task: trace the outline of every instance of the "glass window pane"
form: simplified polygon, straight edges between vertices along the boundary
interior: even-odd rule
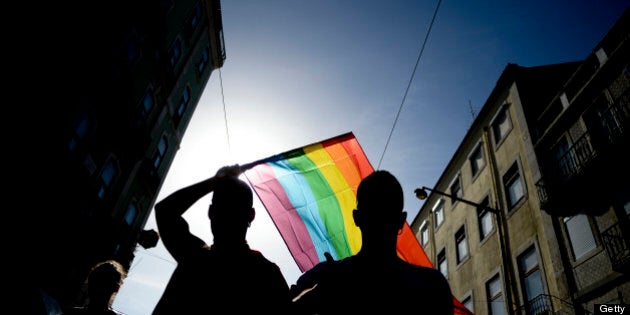
[[[441,225],[444,219],[443,214],[443,208],[439,208],[436,212],[436,224],[437,226]]]
[[[522,184],[520,176],[516,175],[519,176],[515,178],[514,181],[509,184],[508,191],[510,203],[511,206],[515,205],[524,195],[523,187]]]
[[[527,297],[528,301],[544,293],[544,290],[540,272],[541,270],[537,269],[528,275],[524,280],[524,284]]]
[[[502,295],[491,301],[490,310],[490,314],[493,315],[504,315],[506,314],[506,310],[505,310],[503,297]]]
[[[446,278],[448,274],[448,273],[446,261],[441,261],[439,265],[439,270]]]
[[[111,162],[109,162],[104,169],[101,175],[101,178],[103,182],[106,186],[109,186],[113,178],[115,173],[115,169],[113,163]]]
[[[125,215],[125,222],[129,225],[131,226],[134,222],[137,214],[137,208],[135,204],[133,203],[131,203],[128,207],[126,212]]]
[[[457,247],[460,261],[467,257],[468,256],[468,252],[467,243],[465,239],[463,239],[458,242]]]
[[[596,246],[595,240],[590,226],[588,218],[586,215],[581,214],[565,219],[565,223],[570,240],[575,259],[577,260],[595,248]]]
[[[489,235],[493,228],[493,224],[492,215],[490,212],[486,211],[482,216],[480,222],[481,222],[481,226],[482,238],[484,238]]]
[[[474,307],[472,299],[470,296],[468,296],[462,301],[462,305],[463,305],[470,311],[474,313]]]
[[[498,277],[494,277],[488,284],[488,288],[489,294],[491,297],[501,293],[502,289],[501,284],[499,280],[500,278]]]
[[[150,90],[145,96],[143,99],[143,111],[145,115],[149,113],[153,107],[154,104],[153,99],[152,93]]]
[[[422,242],[423,246],[427,244],[429,239],[429,233],[428,228],[426,225],[422,230],[421,239],[422,237]]]

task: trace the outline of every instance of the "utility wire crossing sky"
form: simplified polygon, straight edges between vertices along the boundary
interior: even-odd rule
[[[157,199],[162,199],[176,190],[212,176],[223,165],[248,163],[352,131],[374,167],[390,171],[397,176],[406,192],[405,207],[410,223],[422,205],[413,195],[414,189],[421,186],[432,187],[446,166],[506,65],[536,66],[583,60],[629,5],[626,0],[438,1],[298,1],[280,0],[268,1],[222,1],[222,17],[227,59],[222,69],[212,74]],[[150,315],[176,264],[160,242],[157,247],[148,250],[138,247],[129,275],[116,298],[114,308],[128,315]],[[260,201],[255,199],[256,217],[248,233],[248,244],[279,265],[289,284],[295,283],[300,272]],[[212,196],[206,196],[184,214],[193,232],[211,245],[212,238],[206,212]],[[145,229],[157,228],[151,215]]]

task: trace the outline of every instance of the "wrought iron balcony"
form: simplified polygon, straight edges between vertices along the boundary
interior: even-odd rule
[[[571,315],[576,314],[573,304],[554,296],[545,294],[540,294],[516,309],[516,314],[529,315]]]
[[[611,182],[608,177],[612,174],[617,174],[623,170],[628,171],[626,150],[630,126],[630,89],[626,89],[612,104],[601,94],[594,103],[592,108],[583,113],[582,117],[587,126],[586,131],[559,155],[557,150],[549,147],[546,152],[540,152],[541,164],[544,175],[536,184],[537,193],[543,209],[552,214],[561,215],[573,215],[565,212],[572,208],[585,208],[586,204],[571,204],[576,200],[575,196],[591,193],[593,189],[599,189],[603,192],[610,191],[612,187],[605,187]],[[587,186],[589,191],[581,191]],[[598,205],[587,205],[595,207]]]
[[[619,222],[601,233],[601,239],[604,247],[610,259],[613,270],[620,272],[628,272],[630,269],[630,249],[619,224]]]

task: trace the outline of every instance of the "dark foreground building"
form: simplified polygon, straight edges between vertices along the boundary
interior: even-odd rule
[[[20,117],[26,117],[15,133],[19,135],[13,166],[21,171],[10,194],[15,200],[19,234],[11,241],[18,244],[17,261],[22,277],[19,288],[25,287],[29,313],[44,314],[80,301],[83,281],[90,267],[98,261],[115,258],[128,267],[132,262],[136,246],[153,247],[159,238],[156,232],[143,230],[145,223],[198,102],[212,72],[223,65],[225,58],[220,1],[214,0],[149,1],[130,1],[84,2],[47,4],[27,12],[37,12],[28,17],[34,30],[21,36],[31,55],[19,59],[24,68],[14,81],[25,80],[29,93],[19,93],[28,105],[21,107]]]

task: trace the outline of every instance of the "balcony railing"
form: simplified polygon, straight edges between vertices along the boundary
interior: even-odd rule
[[[589,133],[585,133],[579,138],[578,138],[565,154],[561,156],[558,162],[559,170],[564,180],[568,179],[582,171],[588,164],[591,161],[596,157],[597,153],[592,147]]]
[[[516,309],[516,314],[529,315],[573,315],[577,313],[571,303],[554,296],[545,294],[540,294]],[[589,313],[583,310],[580,314],[587,314]]]
[[[604,247],[610,259],[613,270],[621,272],[627,272],[628,268],[630,265],[630,249],[624,237],[619,222],[601,233],[601,239]]]
[[[546,163],[545,176],[536,183],[538,197],[544,209],[557,201],[561,204],[567,205],[556,197],[565,196],[561,192],[571,180],[587,171],[590,175],[589,180],[597,179],[597,174],[603,174],[608,171],[618,163],[624,160],[620,156],[625,148],[630,127],[630,89],[626,88],[611,104],[603,94],[595,100],[591,109],[584,113],[583,117],[587,123],[587,131],[573,142],[572,146],[561,156],[557,157],[550,153],[542,163]],[[598,169],[588,172],[590,164],[598,165]],[[601,160],[594,164],[594,160]]]

